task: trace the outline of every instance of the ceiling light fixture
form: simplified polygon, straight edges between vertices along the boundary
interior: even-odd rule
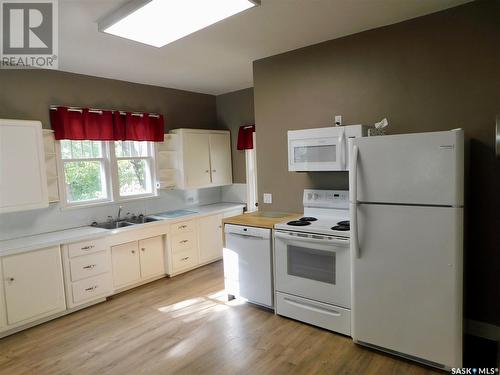
[[[157,47],[161,47],[165,45],[224,19],[260,4],[260,0],[136,0],[132,0],[116,11],[97,22],[100,31]]]

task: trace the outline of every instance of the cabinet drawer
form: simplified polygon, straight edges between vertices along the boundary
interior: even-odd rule
[[[172,254],[172,267],[174,272],[176,272],[192,267],[196,266],[198,264],[197,253],[196,249],[194,248],[187,251],[179,252]]]
[[[343,308],[283,293],[277,291],[276,296],[276,314],[285,316],[314,325],[350,336],[350,310]]]
[[[75,304],[77,303],[89,301],[94,299],[101,298],[110,294],[112,289],[112,279],[110,273],[106,273],[92,278],[82,280],[72,284],[73,300]]]
[[[97,252],[106,250],[106,239],[95,239],[97,240],[92,240],[75,243],[68,245],[68,253],[70,258]]]
[[[194,248],[196,248],[196,233],[194,232],[189,232],[189,233],[174,235],[171,239],[171,244],[172,252],[180,252],[188,250]]]
[[[175,235],[188,232],[194,231],[195,225],[195,221],[193,220],[188,220],[190,221],[186,221],[175,223],[176,224],[171,224],[170,229],[171,235]]]
[[[70,265],[71,281],[77,281],[89,277],[95,276],[109,271],[110,267],[108,254],[105,252],[101,252],[93,254],[86,256],[78,257],[70,260]]]

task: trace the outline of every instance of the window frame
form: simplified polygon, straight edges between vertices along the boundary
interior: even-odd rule
[[[116,158],[115,151],[114,141],[101,141],[101,152],[102,154],[100,158],[63,159],[61,148],[61,141],[56,141],[58,178],[60,201],[60,205],[62,209],[68,209],[81,208],[112,204],[143,199],[159,197],[159,189],[157,188],[156,177],[157,160],[156,153],[156,146],[154,142],[148,142],[148,156],[142,157],[130,157]],[[77,162],[79,161],[100,161],[103,169],[104,175],[103,183],[105,184],[105,189],[107,197],[103,199],[90,200],[77,202],[69,202],[66,189],[65,163],[70,162]],[[151,189],[151,193],[140,194],[125,196],[120,196],[119,191],[118,166],[117,161],[122,160],[135,159],[146,159],[150,171]]]
[[[136,156],[117,157],[116,154],[115,141],[109,141],[110,158],[112,177],[112,186],[114,201],[117,202],[121,202],[145,198],[153,197],[158,195],[156,184],[156,155],[154,142],[147,142],[147,156]],[[128,195],[121,195],[120,192],[118,161],[122,160],[145,160],[149,168],[149,173],[151,188],[151,192],[147,193]]]

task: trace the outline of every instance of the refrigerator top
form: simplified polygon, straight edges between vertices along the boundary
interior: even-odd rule
[[[351,163],[349,176],[350,182],[350,199],[352,203],[368,203],[459,207],[463,206],[463,195],[464,141],[463,129],[448,131],[381,136],[358,138],[350,140]]]

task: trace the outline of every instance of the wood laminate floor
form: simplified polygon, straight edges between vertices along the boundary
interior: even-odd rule
[[[171,279],[163,279],[113,297],[111,300],[0,340],[0,374],[185,374],[425,374],[442,373],[413,363],[357,346],[347,337],[274,315],[270,312],[236,300],[227,303],[223,290],[223,273],[221,261]]]

